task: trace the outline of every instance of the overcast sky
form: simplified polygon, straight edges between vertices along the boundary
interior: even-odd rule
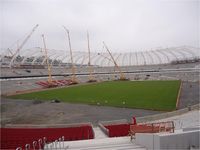
[[[68,46],[66,35],[62,26],[63,24],[70,30],[72,46],[73,49],[79,51],[87,51],[87,46],[86,31],[88,30],[90,34],[90,43],[92,51],[102,51],[102,41],[104,41],[110,49],[112,51],[137,51],[154,49],[160,47],[164,48],[169,47],[188,45],[190,46],[199,47],[199,29],[200,5],[198,0],[0,0],[1,9],[1,17],[0,21],[1,33],[1,49],[8,48],[14,48],[13,43],[16,47],[16,40],[22,39],[18,42],[19,46],[23,39],[37,23],[39,26],[24,48],[29,48],[39,46],[43,46],[42,41],[41,34],[44,33],[46,37],[47,48],[54,49],[69,49]]]

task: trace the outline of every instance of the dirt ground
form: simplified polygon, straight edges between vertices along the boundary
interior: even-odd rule
[[[160,113],[162,112],[148,110],[134,109],[120,108],[100,106],[94,106],[82,104],[74,104],[66,103],[60,102],[62,103],[52,103],[49,101],[45,101],[23,100],[16,100],[4,98],[2,96],[1,105],[1,121],[2,125],[9,124],[60,124],[79,123],[90,122],[94,124],[92,125],[97,125],[98,121],[106,121],[122,119],[126,119],[130,120],[131,116],[136,116],[136,117],[149,115],[154,114]]]

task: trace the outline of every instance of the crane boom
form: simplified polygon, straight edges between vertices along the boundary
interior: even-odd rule
[[[108,60],[109,62],[113,62],[113,60],[109,58],[108,57],[101,54],[97,54],[104,58]]]
[[[118,65],[115,60],[108,48],[104,42],[103,43],[104,45],[109,54],[110,55],[113,62],[115,66],[118,70],[120,74],[120,80],[126,80],[126,79],[123,73]]]
[[[89,74],[89,82],[94,82],[97,80],[94,80],[94,78],[92,74],[92,69],[93,71],[91,64],[90,51],[90,47],[89,38],[89,34],[87,30],[87,34],[88,48],[88,54],[89,60],[88,60]]]
[[[90,66],[91,65],[90,62],[90,51],[89,38],[89,34],[87,30],[87,35],[88,47],[88,52],[89,58],[88,65]]]
[[[10,63],[10,67],[12,67],[13,62],[17,56],[17,55],[21,49],[22,49],[25,44],[29,39],[39,25],[38,24],[35,26],[34,27],[28,35],[24,40],[21,45],[18,46],[16,51],[13,55]]]
[[[51,66],[50,66],[48,57],[46,45],[45,40],[44,34],[42,34],[42,36],[44,47],[45,57],[48,69],[48,74],[49,78],[48,76],[48,81],[51,85],[52,81],[51,68]]]
[[[70,51],[70,53],[72,68],[72,83],[74,84],[78,83],[76,78],[75,71],[75,66],[73,60],[72,50],[71,47],[70,34],[68,29],[64,26],[63,27],[67,34]]]
[[[14,54],[12,52],[8,47],[7,51],[8,50],[12,57],[13,57]]]

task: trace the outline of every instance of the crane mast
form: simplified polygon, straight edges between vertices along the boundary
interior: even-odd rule
[[[35,26],[34,27],[28,35],[24,40],[21,45],[18,46],[16,51],[12,56],[12,58],[10,62],[10,67],[12,67],[13,63],[13,62],[17,56],[17,55],[19,52],[23,47],[29,39],[39,25],[38,24]]]
[[[93,69],[91,65],[90,54],[90,49],[89,38],[89,34],[87,30],[87,34],[88,48],[88,54],[89,60],[88,61],[89,75],[89,81],[87,82],[96,82],[96,79],[95,81],[93,74],[92,76],[93,70]]]
[[[114,64],[116,69],[119,71],[120,75],[120,80],[127,80],[124,74],[121,70],[120,67],[119,67],[111,53],[105,43],[103,42],[104,45],[109,54],[110,55],[112,60]]]
[[[109,58],[108,57],[103,55],[104,54],[99,53],[97,54],[104,58],[103,60],[106,59],[110,62],[113,62],[113,60]],[[115,76],[114,73],[112,79],[113,77],[113,80],[115,80]],[[105,46],[103,44],[103,50]],[[115,66],[114,68],[114,72],[115,72]]]
[[[67,34],[70,51],[70,53],[72,68],[72,84],[77,84],[78,82],[76,78],[75,71],[75,66],[73,60],[72,50],[71,47],[70,34],[68,29],[64,26],[63,27],[65,30]]]
[[[48,69],[48,80],[49,84],[52,84],[53,79],[52,81],[52,76],[51,73],[52,75],[51,70],[51,66],[50,66],[47,52],[45,40],[44,34],[42,34],[42,36],[44,47],[45,57]]]

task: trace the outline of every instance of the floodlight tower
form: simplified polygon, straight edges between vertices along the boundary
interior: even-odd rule
[[[120,75],[120,79],[118,80],[127,80],[127,79],[124,74],[121,70],[121,68],[119,67],[111,53],[105,43],[103,42],[104,45],[106,49],[111,57],[112,60],[114,64],[116,69],[119,71]]]
[[[75,73],[75,66],[73,60],[72,50],[71,47],[70,34],[68,29],[64,26],[63,27],[67,34],[68,40],[70,51],[71,62],[72,68],[72,84],[77,84],[78,83]]]
[[[94,80],[93,72],[93,68],[91,64],[90,53],[90,49],[89,38],[89,34],[87,30],[87,34],[88,48],[88,58],[89,56],[88,64],[89,74],[89,78],[88,82],[96,82],[95,78]]]

